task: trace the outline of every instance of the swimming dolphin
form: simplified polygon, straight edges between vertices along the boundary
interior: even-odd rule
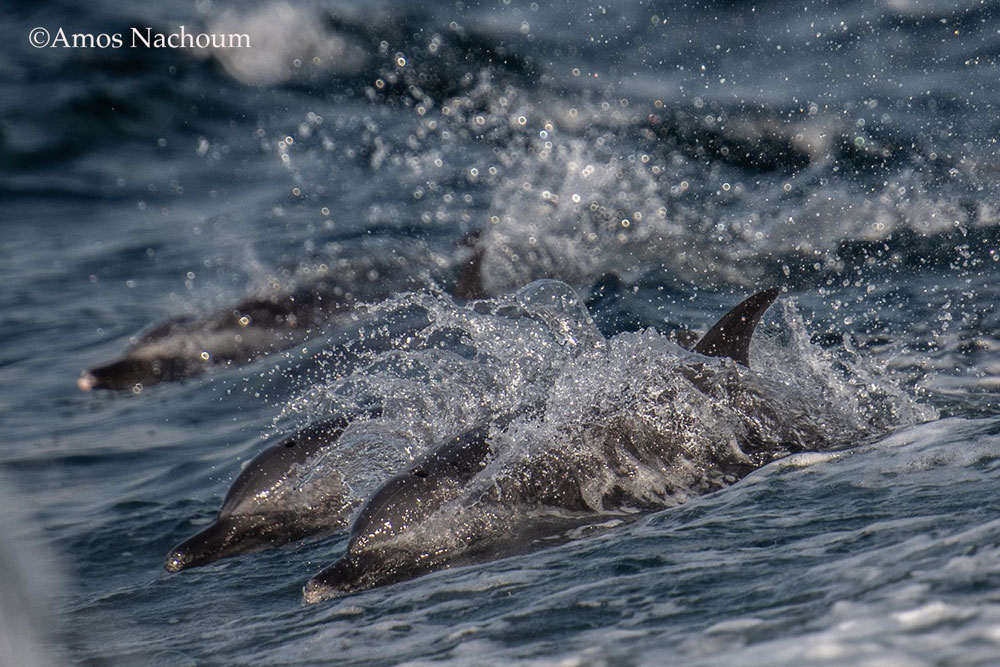
[[[312,602],[410,579],[439,569],[488,560],[528,550],[577,528],[640,510],[662,509],[690,497],[723,488],[779,454],[749,450],[748,454],[727,441],[701,466],[685,465],[685,442],[643,429],[642,424],[612,422],[590,428],[584,436],[602,444],[603,457],[585,457],[569,464],[544,456],[530,457],[504,473],[475,486],[476,477],[495,460],[494,439],[518,417],[530,420],[538,417],[540,410],[530,410],[519,416],[506,416],[448,440],[384,484],[367,502],[352,526],[346,553],[335,563],[312,578],[303,589],[304,600]],[[696,388],[711,388],[707,358],[727,358],[747,367],[749,345],[756,325],[780,292],[775,287],[752,295],[720,319],[694,347],[691,362],[684,371]],[[652,459],[662,466],[679,470],[677,488],[663,488],[657,498],[630,491],[625,485],[612,482],[597,508],[581,492],[588,478],[607,474],[609,467],[627,477],[632,460]],[[753,403],[753,395],[739,398]]]
[[[320,476],[309,476],[309,462],[326,447],[336,442],[350,423],[362,415],[342,415],[312,425],[284,439],[260,453],[242,471],[233,482],[213,524],[173,548],[166,559],[165,567],[170,573],[207,564],[223,558],[275,547],[310,536],[330,532],[345,526],[356,503],[346,489],[342,478],[336,471]],[[379,413],[376,408],[363,415],[371,419]]]
[[[85,371],[77,380],[78,387],[85,392],[94,389],[138,389],[161,382],[178,380],[201,374],[213,366],[248,363],[259,357],[304,341],[316,333],[315,328],[353,307],[353,299],[325,299],[317,286],[310,286],[285,295],[248,299],[220,313],[205,317],[183,316],[170,319],[138,337],[120,359]]]
[[[269,354],[295,346],[331,328],[355,324],[364,315],[358,311],[361,304],[380,302],[400,292],[439,283],[463,300],[482,297],[480,270],[482,254],[473,248],[477,234],[471,233],[460,238],[447,261],[420,247],[408,250],[377,248],[367,255],[355,253],[347,260],[335,263],[336,275],[329,273],[303,281],[296,288],[253,297],[206,316],[185,315],[169,319],[135,338],[121,358],[84,371],[77,380],[77,387],[84,391],[99,389],[140,391],[147,386],[184,379],[202,374],[214,367],[243,365]],[[442,272],[436,269],[438,263],[446,265]]]
[[[294,289],[255,296],[206,316],[185,315],[169,319],[136,338],[120,359],[85,371],[76,382],[84,392],[94,389],[137,390],[158,383],[179,380],[201,374],[214,367],[246,364],[262,356],[291,347],[317,335],[326,328],[356,323],[359,304],[383,300],[418,278],[411,274],[386,277],[386,268],[362,256],[349,266],[341,268],[336,276],[326,275],[304,280]]]

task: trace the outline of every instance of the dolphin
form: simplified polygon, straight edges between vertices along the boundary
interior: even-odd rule
[[[356,504],[338,472],[317,476],[310,475],[310,463],[326,448],[337,442],[347,427],[360,417],[374,418],[381,410],[373,408],[368,411],[350,415],[343,414],[309,426],[266,449],[249,462],[233,482],[213,524],[174,547],[167,556],[165,570],[172,572],[207,564],[222,558],[263,550],[314,535],[332,532],[347,525],[348,519]]]
[[[121,358],[83,372],[77,381],[78,388],[84,391],[95,389],[138,389],[162,382],[174,381],[198,375],[215,366],[248,363],[261,356],[300,343],[315,334],[314,328],[352,306],[351,300],[325,301],[315,288],[297,290],[293,294],[248,299],[220,313],[205,317],[183,316],[172,318],[156,326],[136,339]]]
[[[294,289],[251,297],[217,312],[202,316],[184,315],[168,319],[135,338],[121,358],[83,372],[77,381],[78,388],[84,391],[103,389],[138,391],[150,385],[180,380],[202,374],[214,367],[247,364],[262,356],[291,347],[315,336],[324,328],[354,322],[359,304],[384,299],[391,291],[391,286],[377,271],[368,276],[346,271],[336,279],[326,277],[305,281]]]
[[[543,411],[536,408],[488,422],[444,442],[390,480],[371,496],[352,525],[345,555],[308,581],[303,590],[304,599],[310,603],[411,579],[433,571],[464,564],[487,561],[569,538],[582,527],[666,507],[690,497],[724,488],[780,454],[749,449],[749,454],[725,442],[703,466],[685,466],[685,443],[643,429],[642,425],[611,423],[592,428],[582,436],[601,444],[605,457],[584,457],[568,464],[546,456],[533,456],[505,473],[494,476],[480,475],[498,457],[494,441],[515,420],[537,420]],[[683,373],[698,390],[707,391],[711,388],[709,358],[729,359],[741,366],[749,366],[749,344],[759,320],[780,293],[777,287],[753,294],[721,318],[695,345]],[[651,459],[680,471],[676,488],[664,488],[660,497],[651,498],[628,489],[624,484],[611,483],[598,508],[581,492],[587,478],[619,472],[627,478],[631,459]],[[753,402],[752,395],[740,399]]]
[[[77,380],[77,387],[84,391],[99,389],[139,391],[154,384],[181,380],[202,374],[214,367],[242,365],[313,338],[327,329],[352,325],[363,319],[361,304],[380,302],[402,291],[416,287],[440,284],[462,299],[480,298],[483,294],[479,274],[483,254],[474,249],[477,233],[469,233],[458,241],[447,261],[427,251],[411,257],[412,250],[382,248],[368,256],[355,254],[347,261],[335,262],[336,276],[330,272],[302,281],[296,288],[251,297],[217,312],[202,316],[184,315],[168,319],[136,337],[120,358],[84,371]],[[436,262],[447,265],[441,275],[437,275]]]

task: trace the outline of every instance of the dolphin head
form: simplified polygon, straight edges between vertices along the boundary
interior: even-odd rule
[[[344,557],[309,580],[303,588],[303,598],[306,603],[313,604],[328,599],[341,596],[353,592],[370,589],[378,585],[373,579],[371,574],[376,568],[370,567],[371,557],[365,557],[355,554],[349,554]]]
[[[303,588],[303,600],[310,604],[367,590],[406,581],[431,572],[452,567],[452,554],[443,549],[439,551],[431,547],[426,550],[414,551],[412,544],[405,543],[397,546],[384,545],[380,547],[348,552],[340,559],[310,579]]]
[[[126,390],[183,378],[191,374],[191,365],[181,359],[166,357],[147,357],[135,355],[129,355],[110,363],[84,371],[77,380],[77,387],[83,391],[89,391],[95,389]]]
[[[166,558],[165,569],[169,572],[178,572],[184,569],[204,565],[225,557],[249,552],[270,546],[269,536],[277,536],[279,525],[277,521],[268,521],[265,516],[255,517],[235,517],[221,518],[205,529],[174,547]]]
[[[339,560],[310,580],[303,590],[304,599],[310,603],[337,596],[403,581],[437,569],[448,567],[450,556],[446,548],[414,549],[412,541],[407,539],[413,527],[424,525],[427,519],[460,494],[464,484],[485,467],[491,454],[489,435],[492,424],[486,424],[446,441],[406,470],[386,482],[367,502],[353,525],[347,553]],[[504,423],[513,417],[507,416],[497,421]]]
[[[335,517],[327,521],[329,513],[321,511],[311,514],[295,511],[276,512],[237,516],[221,517],[208,527],[174,547],[167,556],[164,567],[170,573],[208,564],[220,559],[254,552],[278,546],[319,533],[326,529],[345,525],[344,511],[340,513],[340,518],[331,510]]]

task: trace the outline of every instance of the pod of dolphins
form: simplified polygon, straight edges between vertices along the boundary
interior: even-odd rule
[[[348,482],[335,469],[316,475],[312,463],[333,449],[351,424],[380,417],[380,407],[345,413],[314,424],[281,440],[251,460],[233,482],[212,525],[174,547],[166,558],[165,569],[174,572],[317,535],[333,533],[344,528],[355,513],[346,550],[338,560],[305,583],[303,597],[309,603],[408,580],[436,570],[497,559],[570,539],[583,528],[635,513],[635,507],[651,511],[667,505],[653,506],[620,490],[597,511],[581,495],[580,484],[572,479],[605,472],[585,466],[565,471],[543,457],[525,459],[513,474],[497,477],[470,494],[470,486],[497,456],[498,440],[512,423],[535,420],[544,410],[544,405],[527,405],[508,414],[497,415],[468,430],[445,439],[380,486],[360,508],[347,491]],[[678,371],[702,392],[719,391],[701,371],[710,358],[729,360],[729,364],[749,366],[748,350],[755,328],[780,291],[774,288],[753,294],[722,317],[690,350],[690,358]],[[631,455],[673,460],[683,456],[685,442],[615,424],[598,428],[592,436],[628,450]],[[737,480],[782,453],[770,457],[724,456],[713,463],[714,469],[688,485],[694,494],[711,492]],[[256,321],[263,319],[284,334],[293,329],[287,321],[295,308],[301,311],[307,297],[297,295],[291,304],[242,304],[231,313],[237,327],[244,313],[253,313]],[[128,387],[150,371],[127,359],[114,366],[84,373],[88,387]],[[175,373],[161,367],[159,381],[186,376],[183,368]],[[163,333],[155,331],[146,337],[154,341]],[[298,340],[302,337],[292,332],[287,340]]]

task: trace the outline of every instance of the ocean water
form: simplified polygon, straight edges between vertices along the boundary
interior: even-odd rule
[[[0,386],[0,663],[117,665],[276,664],[855,665],[996,664],[1000,655],[1000,385],[999,10],[990,3],[921,1],[613,3],[181,2],[140,5],[13,1],[0,20]],[[635,418],[658,433],[685,428],[695,444],[738,435],[739,411],[718,397],[682,391],[676,331],[704,331],[743,296],[772,285],[784,290],[754,338],[750,371],[738,372],[770,409],[758,424],[767,438],[800,438],[802,446],[725,488],[600,528],[563,543],[311,605],[302,601],[302,584],[342,555],[346,530],[172,575],[162,568],[168,549],[211,521],[241,464],[288,433],[353,401],[377,400],[385,409],[324,462],[350,474],[358,503],[387,476],[444,437],[527,402],[546,405],[545,419],[510,430],[484,485],[547,457],[573,464],[591,420]],[[271,285],[290,287],[319,272],[348,275],[371,255],[401,259],[391,295],[364,308],[365,324],[332,326],[292,349],[185,380],[116,392],[79,392],[79,373],[119,356],[139,332],[171,316],[221,311]],[[249,34],[250,48],[131,48],[131,27],[170,33]],[[424,279],[447,271],[471,247],[477,255],[483,301],[470,305]],[[125,37],[120,48],[33,48],[35,29]],[[640,465],[632,491],[663,498],[662,479]],[[398,315],[415,311],[427,319],[419,328]]]

